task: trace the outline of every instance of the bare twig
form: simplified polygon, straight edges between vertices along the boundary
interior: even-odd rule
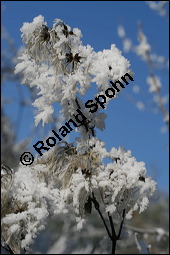
[[[99,204],[96,199],[93,192],[92,191],[92,194],[93,198],[92,196],[91,200],[93,203],[95,207],[95,208],[98,212],[102,220],[108,234],[108,235],[112,241],[112,236],[109,229],[103,216],[99,208]]]
[[[5,245],[4,247],[1,243],[1,247],[5,250],[11,254],[15,254],[9,246],[5,243]],[[5,246],[6,246],[6,247],[5,248]]]
[[[121,239],[120,238],[120,237],[122,230],[125,217],[125,209],[123,209],[122,220],[120,225],[119,232],[117,236],[117,240]]]
[[[109,219],[112,232],[112,254],[115,254],[116,246],[117,237],[116,234],[114,226],[112,216],[111,218],[109,211],[108,214]]]

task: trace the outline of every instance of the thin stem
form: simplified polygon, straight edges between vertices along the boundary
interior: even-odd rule
[[[8,247],[6,247],[1,244],[1,247],[11,254],[15,254],[14,253],[10,247],[6,244],[4,244]]]
[[[75,100],[75,101],[79,109],[81,109],[81,108],[78,101],[77,96]]]
[[[112,232],[112,254],[115,254],[116,246],[117,237],[116,234],[113,222],[112,215],[111,217],[109,211],[108,214],[109,219]]]
[[[121,232],[123,227],[125,216],[125,209],[123,209],[122,220],[120,225],[119,232],[117,236],[117,240],[121,239],[120,238]]]
[[[92,191],[92,194],[93,198],[92,196],[91,200],[93,203],[95,207],[95,208],[98,212],[102,220],[107,232],[110,239],[112,240],[112,236],[107,225],[103,216],[99,208],[99,204],[96,199],[93,192]]]

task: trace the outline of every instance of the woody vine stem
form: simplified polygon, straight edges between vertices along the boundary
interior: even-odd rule
[[[122,222],[121,220],[119,231],[117,235],[116,234],[115,228],[114,226],[113,219],[109,212],[107,213],[108,215],[111,231],[109,229],[106,222],[105,218],[103,216],[102,212],[101,212],[99,204],[94,194],[94,192],[92,192],[92,196],[89,196],[88,200],[93,203],[95,208],[99,215],[100,216],[105,228],[108,235],[112,243],[112,253],[110,254],[115,254],[116,246],[116,242],[119,240],[123,226],[124,221],[125,217],[125,209],[123,209],[122,218]],[[76,103],[78,108],[81,109],[81,108],[78,102],[78,101],[77,97],[75,101]],[[90,122],[87,122],[87,124],[81,124],[85,126],[87,133],[88,131],[88,123]],[[95,136],[94,127],[94,125],[92,129],[91,127],[92,135],[93,136]],[[90,139],[90,134],[89,137]]]

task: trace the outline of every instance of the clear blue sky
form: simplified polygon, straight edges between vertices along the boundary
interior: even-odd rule
[[[82,32],[83,36],[82,40],[84,45],[89,44],[97,51],[110,48],[111,43],[115,43],[120,50],[122,50],[122,43],[117,34],[117,26],[121,24],[125,27],[127,34],[136,45],[137,41],[136,37],[137,31],[137,21],[142,21],[144,32],[148,36],[149,42],[153,47],[153,51],[160,55],[168,56],[168,29],[167,20],[161,17],[154,12],[146,5],[144,1],[90,1],[92,2],[81,1],[2,1],[2,22],[18,48],[22,45],[20,28],[24,22],[32,22],[33,18],[41,14],[47,22],[48,26],[52,26],[53,20],[59,18],[72,27],[78,27]],[[168,190],[168,176],[169,172],[168,161],[168,133],[161,134],[160,129],[163,124],[161,114],[154,115],[149,111],[141,112],[125,99],[126,93],[132,93],[132,86],[138,83],[146,97],[146,102],[149,98],[146,77],[148,73],[146,65],[133,54],[123,55],[130,60],[133,70],[135,74],[134,78],[135,82],[129,84],[126,88],[126,92],[122,91],[118,99],[111,101],[109,107],[105,112],[108,116],[106,123],[106,129],[102,132],[97,132],[97,136],[103,140],[106,144],[107,150],[113,146],[117,148],[119,145],[123,145],[126,149],[130,149],[138,161],[144,161],[148,170],[148,174],[152,176],[158,183],[158,187],[167,192]],[[33,123],[33,117],[29,111],[24,111],[24,122],[19,132],[19,138],[28,137],[27,127]],[[16,120],[17,111],[15,103],[7,105],[7,112],[12,120]],[[13,95],[15,98],[15,92],[9,83],[2,91],[4,96]],[[168,77],[167,73],[158,72],[164,84],[168,84]],[[24,85],[24,94],[26,98],[28,89]],[[74,139],[76,133],[72,131],[70,140]],[[33,137],[33,143],[37,143],[37,138]],[[150,170],[153,166],[157,172]],[[2,42],[2,49],[6,46]]]

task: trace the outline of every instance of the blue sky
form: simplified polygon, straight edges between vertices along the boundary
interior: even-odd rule
[[[153,51],[159,55],[168,56],[168,23],[166,18],[161,17],[147,6],[144,1],[2,1],[2,22],[18,48],[22,45],[20,29],[24,22],[32,22],[33,18],[41,14],[47,22],[48,26],[51,26],[55,18],[59,18],[72,27],[78,27],[82,32],[83,36],[82,40],[84,45],[89,44],[97,51],[110,48],[110,45],[114,43],[122,51],[122,42],[117,33],[117,25],[124,25],[127,34],[136,45],[137,43],[137,21],[142,21],[143,29],[148,38],[149,42],[152,46]],[[126,95],[132,93],[132,86],[137,83],[143,92],[142,99],[147,102],[151,97],[148,92],[148,87],[146,83],[146,79],[148,71],[145,63],[132,53],[128,54],[122,54],[130,60],[132,69],[135,73],[134,82],[130,82],[128,86],[121,93],[118,99],[111,101],[108,108],[105,112],[108,117],[106,120],[106,128],[103,132],[97,131],[97,136],[106,143],[106,148],[109,149],[113,146],[117,148],[121,144],[127,149],[131,150],[133,155],[140,161],[144,161],[148,170],[148,174],[158,182],[158,187],[164,191],[168,192],[168,175],[169,171],[168,160],[168,133],[161,134],[160,129],[163,125],[162,114],[154,114],[148,109],[145,111],[140,111],[131,103],[126,99]],[[16,101],[18,100],[16,92],[12,84],[7,83],[2,90],[2,94],[7,97],[12,95],[14,102],[6,106],[6,111],[11,120],[15,121],[18,112]],[[32,115],[33,107],[29,109],[25,110],[23,114],[23,122],[18,132],[18,139],[26,138],[28,135],[28,128],[33,124],[34,118]],[[156,72],[161,78],[164,85],[168,84],[168,73],[160,71]],[[28,91],[27,87],[22,85],[24,97],[28,98]],[[72,130],[70,140],[73,141],[77,134]],[[36,135],[29,147],[38,141]],[[133,94],[139,100],[141,95]],[[2,40],[2,50],[6,47]],[[85,100],[93,98],[93,94]]]

